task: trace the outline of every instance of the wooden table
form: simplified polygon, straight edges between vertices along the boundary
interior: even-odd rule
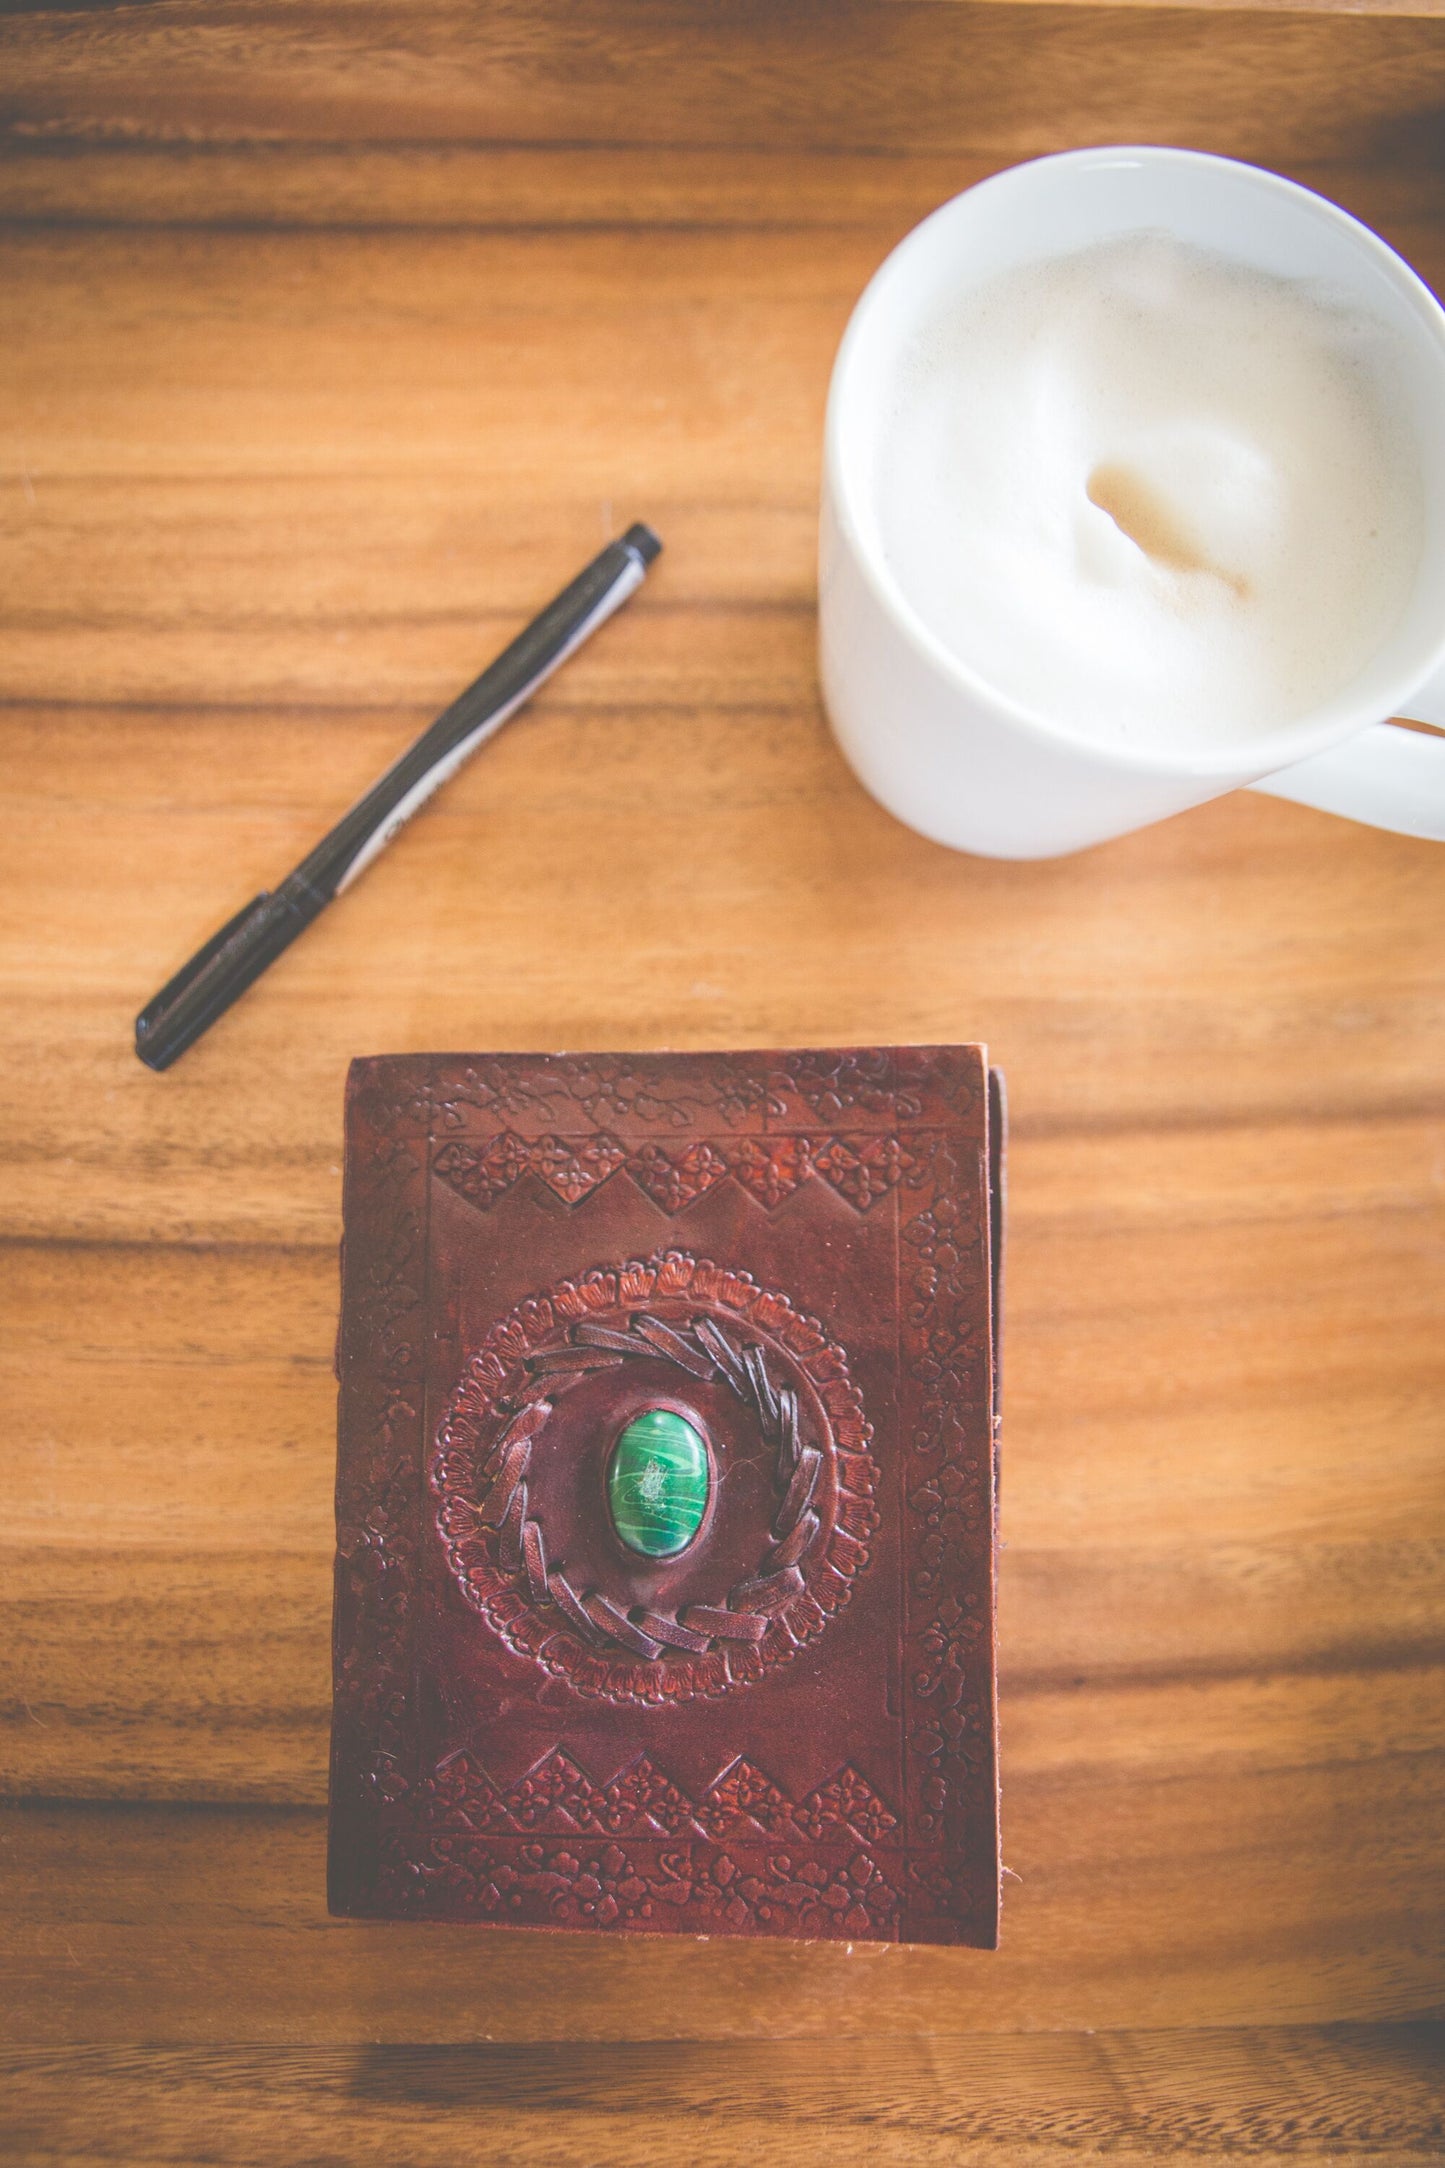
[[[405,9],[387,0],[12,12],[0,30],[4,322],[0,432],[5,1453],[3,1459],[2,2157],[29,2162],[1040,2162],[1245,2149],[1255,2158],[1435,2159],[1442,2145],[1442,1875],[1445,853],[1244,795],[1067,862],[1007,866],[950,855],[897,826],[860,792],[830,744],[813,687],[813,552],[820,413],[833,346],[863,280],[920,213],[997,164],[1071,142],[1171,138],[1265,160],[1325,188],[1445,282],[1445,21],[1436,0],[1265,6],[546,4]],[[353,1053],[437,1047],[690,1047],[983,1037],[1009,1075],[1014,1111],[1002,1628],[1007,1909],[1003,1952],[587,1940],[330,1923],[322,1905],[341,1080]],[[132,1014],[202,934],[277,874],[602,537],[643,515],[668,544],[647,589],[191,1056],[157,1079],[129,1051]]]

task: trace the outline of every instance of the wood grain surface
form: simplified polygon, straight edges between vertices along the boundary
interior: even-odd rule
[[[976,0],[814,7],[298,4],[284,11],[161,0],[140,8],[19,9],[0,19],[0,973],[0,1858],[0,2159],[142,2161],[933,2162],[1187,2156],[1426,2162],[1445,2149],[1445,1575],[1445,918],[1440,850],[1241,794],[1077,859],[1015,867],[956,857],[899,828],[862,794],[833,750],[814,691],[813,562],[821,406],[835,341],[870,270],[926,209],[1016,154],[1111,137],[1172,137],[1273,162],[1344,201],[1445,288],[1445,20],[1438,6],[1198,8]],[[605,1941],[329,1922],[323,1889],[341,1085],[352,1054],[437,1047],[685,1047],[984,1038],[1009,1078],[1013,1111],[1002,1590],[1005,1942],[998,1953]],[[209,929],[278,875],[606,534],[651,518],[668,546],[645,590],[172,1073],[157,1079],[129,1051],[133,1012]]]
[[[1071,142],[1175,140],[1251,158],[1370,157],[1429,148],[1445,87],[1445,28],[1438,0],[1390,0],[1375,6],[1056,5],[1054,0],[739,0],[724,9],[702,0],[434,0],[422,11],[401,0],[292,0],[282,15],[261,0],[151,0],[144,7],[27,7],[4,30],[0,122],[63,139],[101,136],[383,142],[478,141],[921,150],[991,150],[1006,158]]]
[[[361,2048],[343,2051],[79,2050],[0,2054],[15,2159],[72,2162],[140,2158],[155,2164],[193,2161],[200,2130],[208,2163],[409,2162],[427,2168],[496,2161],[585,2161],[597,2168],[647,2168],[684,2158],[702,2168],[786,2168],[803,2154],[858,2168],[951,2168],[1009,2160],[1040,2168],[1074,2168],[1080,2163],[1231,2156],[1269,2167],[1311,2161],[1437,2163],[1445,2137],[1440,2027],[1412,2027],[1033,2036],[677,2047]]]

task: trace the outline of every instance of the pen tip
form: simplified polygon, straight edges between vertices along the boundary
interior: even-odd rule
[[[623,545],[635,551],[646,565],[650,565],[660,553],[663,545],[660,539],[652,529],[644,523],[633,523],[621,538]]]

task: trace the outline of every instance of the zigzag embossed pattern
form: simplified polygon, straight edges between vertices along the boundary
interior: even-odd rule
[[[567,1206],[576,1206],[614,1176],[624,1172],[665,1215],[680,1212],[728,1178],[732,1178],[766,1211],[773,1212],[809,1179],[818,1178],[859,1212],[866,1212],[915,1168],[915,1158],[895,1136],[840,1137],[836,1135],[700,1140],[678,1148],[651,1141],[631,1152],[605,1130],[577,1138],[549,1134],[530,1140],[507,1129],[481,1145],[450,1139],[433,1160],[433,1171],[448,1186],[483,1211],[489,1210],[526,1176],[533,1175]]]
[[[882,1866],[871,1851],[898,1831],[897,1818],[857,1770],[847,1764],[796,1804],[756,1766],[740,1756],[695,1800],[645,1754],[605,1787],[596,1785],[560,1746],[508,1790],[498,1786],[470,1751],[455,1753],[408,1797],[388,1804],[382,1839],[382,1888],[396,1911],[418,1915],[461,1907],[479,1917],[564,1925],[670,1924],[701,1932],[714,1925],[784,1935],[894,1937],[903,1882],[914,1905],[935,1895],[904,1857]],[[954,1887],[947,1894],[956,1907],[964,1893]]]
[[[763,1772],[741,1755],[695,1800],[645,1754],[605,1787],[595,1784],[559,1746],[507,1790],[495,1784],[479,1760],[466,1749],[453,1755],[412,1793],[407,1812],[416,1829],[430,1834],[457,1829],[485,1835],[514,1834],[704,1837],[715,1840],[753,1838],[884,1842],[898,1826],[897,1818],[863,1776],[849,1764],[795,1803]]]

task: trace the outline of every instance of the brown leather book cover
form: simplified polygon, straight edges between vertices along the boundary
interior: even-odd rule
[[[683,1055],[385,1057],[353,1064],[347,1094],[329,1894],[338,1914],[597,1930],[996,1945],[999,1902],[995,1660],[998,1320],[1003,1131],[1001,1091],[978,1046]]]

